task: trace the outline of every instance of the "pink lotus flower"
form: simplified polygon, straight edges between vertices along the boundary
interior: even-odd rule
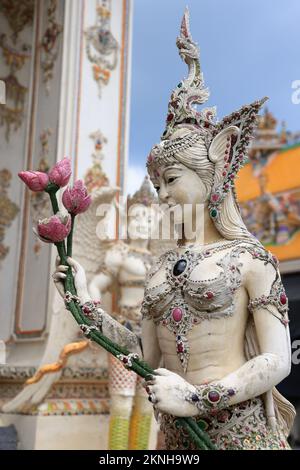
[[[65,215],[59,212],[48,219],[41,220],[37,225],[37,234],[41,240],[47,243],[55,243],[63,241],[68,235],[71,229],[71,218],[69,214]]]
[[[55,164],[53,168],[48,172],[50,182],[54,183],[60,187],[62,187],[66,186],[69,181],[72,172],[71,169],[71,163],[69,158],[66,157],[62,159],[62,160]]]
[[[39,192],[44,190],[48,184],[49,182],[49,178],[47,174],[43,172],[35,171],[23,171],[18,173],[18,175],[22,181],[26,184],[29,189],[35,192]]]
[[[87,189],[84,185],[82,180],[77,180],[74,184],[73,188],[67,188],[64,192],[62,197],[62,201],[64,205],[68,212],[74,215],[84,212],[87,210],[91,202],[91,197],[92,196],[88,195]]]

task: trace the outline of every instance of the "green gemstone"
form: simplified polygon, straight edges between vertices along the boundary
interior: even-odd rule
[[[182,87],[182,82],[180,82],[177,87],[180,88]]]
[[[212,209],[210,212],[211,217],[215,218],[217,215],[217,210],[216,209]]]
[[[207,422],[203,420],[199,420],[198,423],[197,423],[201,430],[205,431],[208,427],[208,426]]]

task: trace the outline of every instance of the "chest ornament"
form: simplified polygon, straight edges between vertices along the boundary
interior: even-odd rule
[[[205,319],[216,318],[232,315],[233,311],[233,294],[240,285],[241,278],[238,259],[231,254],[225,255],[216,265],[220,268],[217,276],[211,279],[199,281],[191,279],[191,274],[199,263],[225,247],[219,246],[212,249],[207,249],[199,253],[189,249],[180,255],[175,251],[168,251],[160,267],[164,266],[166,281],[160,285],[146,290],[142,310],[145,317],[149,314],[156,324],[160,324],[165,327],[174,335],[176,343],[176,352],[184,371],[186,372],[190,355],[190,348],[187,336],[188,332],[196,325]],[[227,244],[227,248],[237,241]]]

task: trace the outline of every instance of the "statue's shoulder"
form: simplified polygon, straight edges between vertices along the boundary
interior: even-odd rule
[[[271,253],[268,249],[261,244],[258,240],[254,240],[254,242],[245,242],[244,245],[247,252],[251,255],[252,259],[256,260],[260,260],[265,263],[265,264],[270,263],[274,265],[274,267],[278,267],[278,260],[276,256]]]

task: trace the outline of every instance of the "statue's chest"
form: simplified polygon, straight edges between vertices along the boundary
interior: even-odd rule
[[[195,326],[204,320],[215,319],[232,315],[234,311],[234,294],[241,285],[241,262],[235,252],[231,251],[224,256],[215,258],[208,252],[197,253],[190,251],[180,254],[172,250],[167,255],[163,263],[152,277],[146,289],[142,309],[143,314],[152,318],[156,324],[164,327],[173,333],[176,340],[177,353],[184,369],[186,371],[189,357],[189,346],[186,334]]]

